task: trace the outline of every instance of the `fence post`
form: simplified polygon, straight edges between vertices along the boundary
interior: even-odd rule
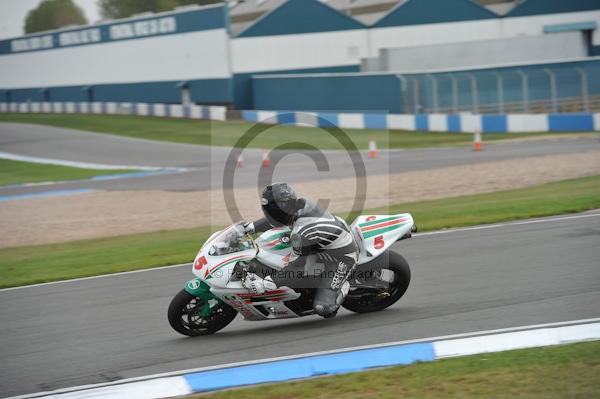
[[[438,97],[437,82],[436,78],[432,75],[427,73],[427,77],[431,78],[432,84],[432,91],[433,111],[435,113],[437,113],[439,109]]]
[[[400,82],[401,87],[402,105],[402,113],[407,113],[407,86],[407,82],[406,78],[402,75],[397,73],[396,77]]]
[[[413,112],[414,114],[418,114],[420,109],[419,86],[419,81],[418,77],[414,77],[412,80],[413,84]]]
[[[499,114],[503,114],[504,112],[504,104],[503,85],[503,81],[502,77],[500,73],[496,71],[492,72],[496,75],[497,81],[497,94],[498,108]]]
[[[529,107],[528,82],[528,77],[526,73],[519,69],[519,70],[515,71],[521,76],[522,82],[522,99],[524,112],[526,113],[529,111]]]
[[[578,68],[574,68],[579,72],[581,79],[581,91],[583,107],[583,111],[585,112],[589,112],[589,104],[588,87],[588,83],[587,74],[582,68],[576,67]]]
[[[475,114],[479,114],[479,104],[478,95],[477,80],[474,74],[470,73],[467,73],[467,75],[470,79],[471,80],[472,102],[473,106],[473,110]]]
[[[550,81],[551,100],[552,106],[552,110],[554,113],[558,112],[557,96],[556,81],[556,76],[554,72],[547,68],[544,68],[544,70],[549,77]]]
[[[453,107],[453,111],[454,113],[458,113],[458,83],[457,79],[454,75],[454,74],[451,73],[448,75],[451,80],[452,84],[452,89]]]

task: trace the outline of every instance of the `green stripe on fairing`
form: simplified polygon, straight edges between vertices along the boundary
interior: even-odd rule
[[[281,243],[270,249],[274,250],[278,250],[285,249],[290,247],[290,244]]]
[[[386,232],[394,230],[402,226],[408,224],[406,223],[402,223],[400,224],[394,225],[379,229],[363,233],[363,237],[366,239]]]
[[[280,232],[282,233],[277,233],[263,240],[266,241],[271,241],[277,238],[279,238],[286,234],[286,232]]]
[[[375,220],[359,224],[359,227],[365,227],[376,224],[383,223],[389,221],[400,219],[400,217],[396,216],[392,217],[386,218],[385,219]]]
[[[209,279],[213,277],[213,273],[214,273],[219,270],[225,266],[234,262],[240,261],[243,258],[237,258],[235,259],[234,259],[221,265],[214,270],[210,272],[206,279]]]

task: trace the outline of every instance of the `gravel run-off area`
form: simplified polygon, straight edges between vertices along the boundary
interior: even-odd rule
[[[229,224],[231,220],[226,210],[221,190],[185,192],[157,191],[100,191],[67,197],[53,197],[3,202],[0,206],[0,247],[5,247],[62,242],[99,237],[211,225],[219,226]],[[600,151],[592,150],[585,153],[534,157],[515,160],[498,161],[389,175],[369,176],[367,183],[368,194],[364,208],[381,207],[385,205],[525,187],[555,181],[600,174]],[[295,188],[299,195],[315,199],[332,199],[328,208],[342,215],[353,206],[356,187],[355,178],[315,181],[296,184]],[[243,217],[248,220],[261,216],[256,188],[244,188],[235,191],[235,197]]]

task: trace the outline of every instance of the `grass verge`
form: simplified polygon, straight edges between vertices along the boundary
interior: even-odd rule
[[[37,183],[42,182],[72,180],[87,179],[95,176],[106,175],[111,175],[120,173],[131,172],[130,170],[106,170],[86,169],[55,165],[34,163],[0,159],[0,186],[28,183]]]
[[[473,398],[543,398],[550,399],[598,397],[600,390],[600,341],[552,347],[537,348],[471,356],[390,368],[303,381],[268,385],[237,390],[233,390],[192,397],[197,398],[230,399],[259,398],[267,399],[284,398],[310,399],[317,398],[416,398],[423,399],[456,398],[466,399]]]
[[[0,287],[9,287],[148,268],[181,263],[191,262],[203,242],[211,232],[211,227],[194,228],[79,241],[57,244],[8,248],[0,249]],[[392,212],[409,212],[413,214],[420,231],[480,224],[576,212],[600,208],[600,175],[540,185],[528,188],[397,205],[391,207]],[[378,212],[370,210],[363,213]],[[389,212],[383,208],[380,212]]]
[[[130,137],[190,144],[225,146],[234,146],[237,140],[254,124],[245,122],[214,122],[203,120],[194,120],[131,116],[95,115],[27,114],[0,114],[0,122],[30,123],[112,134]],[[415,148],[453,146],[469,144],[472,140],[472,135],[424,132],[391,131],[372,129],[343,129],[360,150],[368,149],[368,141],[370,137],[376,140],[380,148]],[[291,149],[304,148],[297,138],[301,135],[303,143],[307,143],[320,149],[341,149],[340,144],[322,129],[309,127],[275,126],[259,136],[247,146],[255,148],[274,148],[282,144],[288,144],[286,148]],[[495,134],[483,134],[484,141],[494,141],[534,136],[557,135],[550,133]]]
[[[561,214],[577,212],[600,208],[600,175],[551,183],[519,189],[500,191],[490,193],[456,197],[402,204],[398,204],[372,211],[395,213],[409,212],[413,215],[420,232],[455,227],[460,227]]]

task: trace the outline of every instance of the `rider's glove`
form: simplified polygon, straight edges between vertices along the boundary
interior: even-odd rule
[[[254,234],[255,232],[254,222],[247,222],[241,221],[243,222],[240,222],[244,230],[244,233],[247,234]]]
[[[273,281],[269,275],[264,279],[260,277],[254,273],[248,272],[242,281],[244,287],[248,289],[252,293],[257,294],[261,294],[265,292],[273,290],[277,288],[276,284]]]
[[[238,235],[242,237],[245,235],[249,235],[254,234],[255,230],[254,225],[252,222],[239,221],[241,222],[238,222],[234,225]]]

